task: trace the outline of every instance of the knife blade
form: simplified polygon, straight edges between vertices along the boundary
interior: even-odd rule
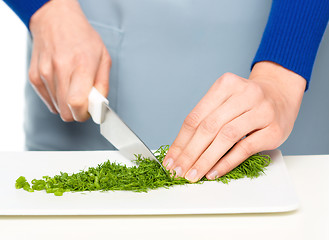
[[[157,162],[166,173],[164,167],[142,140],[130,129],[110,107],[107,99],[97,91],[97,89],[93,87],[89,95],[88,100],[89,102],[88,107],[88,111],[92,117],[93,121],[98,124],[100,124],[100,132],[113,146],[117,148],[122,155],[130,160],[135,160],[135,154],[141,154],[145,158],[149,158]]]

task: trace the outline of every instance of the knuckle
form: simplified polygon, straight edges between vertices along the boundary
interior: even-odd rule
[[[239,145],[240,149],[240,150],[242,153],[243,157],[247,158],[252,155],[254,154],[254,150],[255,148],[251,142],[246,140],[245,141],[241,141]]]
[[[226,73],[225,73],[218,79],[221,84],[225,87],[229,87],[233,86],[235,77],[233,73],[228,72]]]
[[[239,135],[238,131],[235,127],[228,124],[224,126],[220,132],[220,135],[226,140],[232,143],[234,143],[238,141],[240,136]]]
[[[219,129],[218,122],[217,123],[216,119],[212,118],[209,118],[205,120],[200,123],[200,128],[205,132],[209,134],[213,134],[217,133]]]
[[[179,146],[174,143],[174,144],[171,145],[167,155],[169,156],[169,155],[174,157],[179,156],[179,155],[182,151],[182,147]]]
[[[55,55],[53,59],[53,64],[55,69],[58,70],[62,70],[63,68],[67,68],[70,64],[69,57],[63,54],[64,55]]]
[[[200,120],[200,115],[196,112],[192,112],[185,118],[184,123],[183,125],[189,129],[193,129],[194,130],[199,126]]]
[[[202,173],[205,172],[205,173],[209,171],[209,170],[216,165],[219,160],[219,157],[214,159],[206,156],[201,156],[195,163],[193,167],[194,168],[198,169],[198,172]]]
[[[182,163],[186,163],[190,161],[193,157],[192,153],[188,151],[187,152],[186,150],[182,152],[180,156],[181,159],[183,160]]]
[[[30,81],[32,81],[37,78],[37,71],[33,70],[35,69],[30,68],[28,74]]]
[[[239,82],[237,81],[240,81],[240,77],[232,73],[228,72],[224,73],[216,82],[217,88],[222,87],[226,89],[235,89],[240,86]]]
[[[222,80],[225,85],[230,86],[236,86],[238,80],[239,82],[241,78],[236,75],[230,72],[227,72],[222,75]]]
[[[267,131],[266,132],[264,136],[264,141],[262,144],[262,149],[270,150],[278,148],[286,139],[288,136],[284,131],[277,123],[274,123],[272,124],[263,131]]]
[[[50,65],[46,64],[41,64],[39,68],[39,70],[40,74],[43,78],[48,79],[51,77],[51,69]]]
[[[228,172],[234,168],[233,165],[233,163],[228,159],[226,159],[220,162],[222,166],[221,165],[222,170],[221,173],[222,171],[221,175],[223,175]]]
[[[56,70],[63,68],[61,67],[65,65],[64,64],[61,58],[57,57],[55,59],[54,57],[53,64],[55,69],[58,69]]]
[[[30,69],[29,71],[29,75],[30,83],[37,88],[41,87],[43,84],[41,80],[37,71],[33,70]]]
[[[236,77],[236,75],[230,72],[227,72],[222,75],[223,81],[224,79],[227,80],[229,79],[229,80],[237,78]]]

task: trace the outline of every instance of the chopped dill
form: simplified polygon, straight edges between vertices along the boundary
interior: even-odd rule
[[[146,192],[150,190],[163,187],[168,188],[174,185],[194,184],[183,178],[170,177],[166,174],[156,161],[143,158],[138,154],[135,161],[138,166],[129,167],[113,162],[107,161],[95,167],[91,167],[87,170],[71,174],[61,172],[53,177],[45,176],[38,180],[34,179],[31,181],[32,187],[23,176],[19,177],[16,181],[15,187],[18,189],[23,189],[30,192],[44,190],[48,193],[52,193],[56,196],[62,196],[64,192],[100,191],[112,191],[121,190],[139,192]],[[208,180],[205,176],[197,183],[202,183],[206,181],[219,181],[226,184],[233,179],[237,179],[246,177],[251,178],[255,178],[263,174],[265,169],[270,164],[270,157],[267,155],[254,154],[230,172],[223,176],[214,180]],[[170,146],[166,145],[161,147],[154,153],[161,164]]]

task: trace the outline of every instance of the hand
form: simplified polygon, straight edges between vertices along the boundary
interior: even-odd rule
[[[101,38],[88,22],[81,9],[77,0],[52,0],[47,3],[36,12],[32,17],[30,23],[30,28],[33,39],[33,49],[29,73],[30,82],[34,88],[51,112],[56,113],[60,113],[61,118],[65,121],[84,121],[89,118],[88,109],[88,95],[93,85],[101,93],[106,97],[109,90],[109,74],[111,63],[111,59],[107,50]]]
[[[291,132],[299,110],[305,88],[306,82],[302,77],[272,62],[258,62],[254,67],[248,80],[231,73],[226,73],[216,81],[207,93],[186,118],[177,137],[169,150],[163,164],[167,169],[174,170],[178,176],[184,177],[193,183],[205,176],[209,179],[214,179],[224,175],[236,167],[250,156],[260,151],[274,149],[280,146],[288,137]]]

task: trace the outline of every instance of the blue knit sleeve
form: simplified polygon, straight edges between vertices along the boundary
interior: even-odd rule
[[[272,61],[302,76],[307,82],[306,90],[308,89],[313,66],[318,48],[327,24],[329,16],[329,0],[273,0],[270,14],[259,48],[253,61],[252,66],[259,61]]]
[[[29,25],[30,19],[35,12],[40,8],[47,2],[50,0],[4,0],[5,3],[16,13],[26,26],[29,30]]]

